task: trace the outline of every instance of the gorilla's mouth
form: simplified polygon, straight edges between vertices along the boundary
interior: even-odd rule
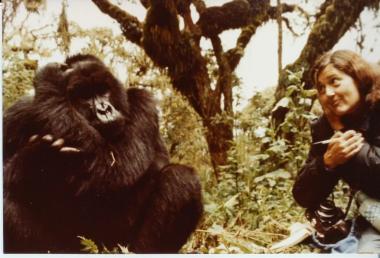
[[[102,123],[107,124],[107,123],[111,123],[122,117],[121,113],[114,107],[109,100],[109,95],[105,95],[100,97],[96,95],[92,101],[93,112],[96,114],[97,119]]]
[[[123,132],[123,128],[125,127],[125,120],[124,116],[120,114],[116,115],[114,113],[112,114],[97,114],[97,119],[93,123],[93,127],[101,134],[103,138],[108,139],[106,140],[118,139]]]
[[[96,116],[99,121],[104,124],[112,123],[118,120],[118,119],[122,119],[122,116],[119,111],[118,111],[111,106],[108,106],[104,111],[100,111],[96,112]]]

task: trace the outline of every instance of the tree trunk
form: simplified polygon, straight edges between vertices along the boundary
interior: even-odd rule
[[[210,123],[204,126],[207,128],[206,137],[210,153],[212,163],[215,173],[217,180],[219,179],[219,166],[227,164],[227,153],[231,146],[231,143],[233,139],[232,129],[232,125],[227,123],[220,123],[216,124]]]
[[[142,45],[145,51],[157,66],[167,68],[174,87],[184,95],[195,110],[200,116],[206,129],[206,138],[208,145],[210,154],[216,177],[218,178],[218,166],[227,164],[227,153],[230,147],[232,139],[232,123],[227,119],[215,119],[224,115],[232,115],[232,72],[228,61],[224,55],[220,39],[216,36],[212,37],[213,46],[219,67],[219,72],[215,89],[211,88],[211,79],[209,76],[207,65],[207,59],[202,55],[199,43],[199,36],[195,30],[193,34],[188,34],[192,31],[180,31],[178,23],[178,8],[175,1],[152,1],[147,13],[143,30],[143,34]],[[192,24],[185,27],[190,29],[196,25]],[[182,11],[187,9],[181,6]]]
[[[282,62],[283,44],[283,39],[282,20],[282,11],[281,0],[277,0],[277,15],[278,33],[278,70],[279,82],[280,80],[280,75],[282,71]]]

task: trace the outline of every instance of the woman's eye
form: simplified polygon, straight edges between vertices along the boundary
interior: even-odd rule
[[[338,86],[339,84],[339,79],[337,78],[332,78],[330,82],[330,84],[334,86]]]

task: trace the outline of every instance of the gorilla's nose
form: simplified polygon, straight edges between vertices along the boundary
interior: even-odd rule
[[[111,113],[112,113],[112,106],[107,103],[106,103],[102,101],[101,102],[97,102],[96,105],[96,111],[98,114],[105,115]]]
[[[104,115],[104,114],[111,113],[112,111],[112,110],[111,106],[105,103],[99,103],[101,104],[97,105],[97,112]]]

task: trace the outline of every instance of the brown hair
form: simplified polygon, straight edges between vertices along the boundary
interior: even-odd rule
[[[331,64],[337,69],[343,72],[353,78],[357,86],[361,96],[363,98],[371,105],[375,104],[376,102],[380,101],[380,67],[369,63],[365,60],[359,55],[352,51],[346,50],[340,50],[333,52],[327,52],[318,58],[311,70],[312,79],[315,86],[318,87],[318,78],[320,74],[324,69],[327,65]]]

